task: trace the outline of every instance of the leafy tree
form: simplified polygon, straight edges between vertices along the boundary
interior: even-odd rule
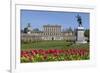
[[[26,28],[24,28],[24,33],[27,33],[28,31],[28,29]]]
[[[88,42],[90,37],[90,36],[89,32],[90,34],[90,30],[88,29],[86,29],[84,35],[84,36],[88,38]]]
[[[65,31],[69,32],[73,32],[73,29],[70,27],[65,30]]]
[[[38,28],[36,28],[34,29],[32,30],[36,32],[40,31]]]

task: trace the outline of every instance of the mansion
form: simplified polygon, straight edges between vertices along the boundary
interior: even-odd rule
[[[74,32],[70,29],[66,31],[62,31],[62,29],[61,25],[43,25],[43,30],[41,31],[38,29],[34,29],[34,31],[30,25],[29,23],[28,25],[26,28],[25,27],[23,32],[21,32],[21,40],[23,41],[32,40],[30,41],[39,40],[76,40],[75,32]]]

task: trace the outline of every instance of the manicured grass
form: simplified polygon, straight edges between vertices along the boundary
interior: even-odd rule
[[[27,50],[32,48],[35,49],[62,49],[75,48],[89,48],[89,44],[76,44],[72,42],[67,42],[64,40],[49,40],[47,41],[38,41],[27,43],[21,43],[21,49],[23,50]]]

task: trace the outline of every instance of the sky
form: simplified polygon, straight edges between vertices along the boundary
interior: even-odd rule
[[[73,30],[74,29],[78,27],[78,24],[76,16],[79,14],[81,16],[82,20],[82,24],[86,30],[87,28],[88,30],[90,23],[89,22],[90,18],[89,13],[75,12],[62,12],[50,11],[46,11],[32,10],[22,10],[20,11],[21,17],[20,15],[21,22],[20,20],[21,28],[22,29],[24,29],[28,24],[29,23],[30,23],[32,28],[34,29],[37,28],[41,30],[43,29],[43,25],[48,25],[46,24],[55,25],[61,25],[62,26],[62,30],[65,29],[69,28],[70,26]]]

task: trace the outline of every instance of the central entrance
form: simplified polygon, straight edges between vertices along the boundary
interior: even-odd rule
[[[54,40],[54,37],[52,37],[52,40]]]

